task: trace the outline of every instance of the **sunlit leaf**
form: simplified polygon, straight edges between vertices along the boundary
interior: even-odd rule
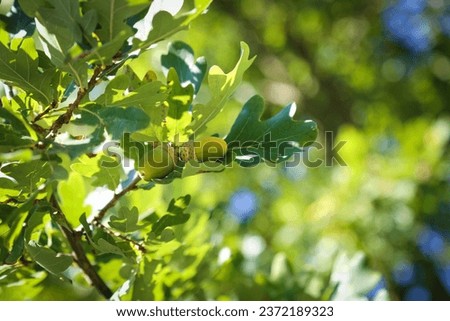
[[[181,16],[175,16],[181,7],[182,1],[174,1],[168,5],[168,3],[163,1],[158,0],[153,2],[143,20],[137,26],[140,30],[136,38],[133,39],[134,49],[141,48],[147,48],[153,44],[165,39],[178,32],[187,28],[190,23],[199,16],[206,11],[212,0],[196,0],[195,2],[194,9]]]
[[[20,2],[25,8],[29,15],[35,17],[35,22],[41,44],[46,55],[54,65],[70,73],[74,78],[79,87],[87,87],[88,66],[84,61],[78,60],[72,60],[71,54],[77,47],[80,52],[82,50],[77,45],[82,43],[83,39],[89,39],[92,43],[91,30],[85,28],[92,28],[92,24],[95,23],[95,14],[92,10],[84,20],[80,14],[79,2],[76,0],[48,0],[43,2],[39,1],[37,4],[31,5],[26,1]],[[85,34],[82,33],[85,29]]]
[[[70,168],[74,171],[86,177],[91,177],[96,173],[99,171],[98,163],[98,159],[95,157],[90,157],[84,154],[77,159],[77,161],[70,165]]]
[[[1,187],[13,190],[15,189],[19,190],[23,193],[31,193],[36,192],[41,185],[51,176],[53,168],[50,162],[39,160],[34,160],[23,163],[12,163],[6,164],[1,168],[1,172],[7,176],[12,178],[15,180],[0,178],[2,182]]]
[[[129,209],[123,206],[119,211],[117,215],[111,216],[109,223],[109,225],[119,231],[126,233],[133,232],[141,229],[148,225],[148,223],[139,223],[139,215],[137,207],[133,207]]]
[[[69,178],[65,181],[61,181],[58,185],[58,197],[60,204],[60,206],[69,223],[73,226],[78,226],[80,217],[84,212],[88,216],[91,212],[91,207],[84,204],[88,191],[87,191],[83,177],[79,174],[75,172],[71,172]]]
[[[139,130],[142,134],[146,134],[152,137],[155,137],[162,141],[166,140],[167,135],[166,130],[163,126],[163,123],[167,114],[167,107],[163,103],[167,96],[166,88],[161,82],[157,81],[144,82],[139,86],[126,93],[125,92],[132,83],[128,75],[121,75],[109,83],[104,93],[96,99],[96,103],[106,106],[127,106],[128,108],[134,108],[139,107],[148,117],[138,114],[139,110],[129,109],[130,113],[123,114],[124,112],[117,108],[113,110],[101,109],[95,113],[105,113],[105,117],[109,117],[109,122],[114,116],[114,111],[129,119],[124,125],[119,124],[122,128],[128,124],[136,124],[129,129],[125,128],[128,132],[135,132]],[[112,127],[113,131],[119,133],[115,137],[123,135]],[[120,118],[112,120],[120,122]],[[150,120],[150,126],[147,126]]]
[[[250,50],[247,44],[241,41],[241,55],[239,60],[233,70],[228,73],[224,73],[220,67],[216,66],[211,67],[208,74],[208,82],[210,91],[212,96],[209,102],[204,105],[195,105],[193,109],[193,122],[188,128],[192,133],[199,134],[206,129],[207,123],[217,116],[242,80],[244,72],[250,67],[255,57],[249,58]]]
[[[31,210],[34,204],[34,201],[37,195],[37,191],[31,195],[29,199],[18,207],[10,214],[10,218],[11,222],[9,226],[9,230],[5,238],[5,246],[7,250],[11,252],[17,240],[24,237],[23,232],[24,227],[24,223],[28,217]]]
[[[301,121],[292,120],[296,110],[296,105],[292,104],[287,106],[277,114],[271,118],[263,121],[260,120],[264,109],[264,100],[259,96],[254,96],[244,105],[242,110],[238,116],[225,140],[240,159],[237,159],[238,162],[256,164],[263,160],[271,162],[278,162],[283,161],[290,157],[295,151],[300,151],[299,147],[303,147],[311,143],[315,140],[317,133],[317,126],[315,122],[311,120]]]
[[[124,31],[129,35],[131,35],[131,27],[126,23],[126,19],[138,13],[146,8],[149,4],[149,2],[145,0],[115,0],[111,1],[95,0],[86,2],[86,10],[94,10],[97,14],[97,19],[99,27],[95,32],[103,43],[106,43],[111,41],[120,33]]]
[[[191,115],[189,110],[193,97],[193,87],[190,83],[184,87],[181,85],[176,72],[175,69],[170,69],[168,74],[169,92],[167,99],[168,107],[167,116],[165,120],[165,125],[167,129],[167,140],[175,143],[188,141],[189,137],[188,133],[186,131],[186,127],[191,123]]]
[[[39,70],[38,60],[38,56],[34,46],[34,43],[31,37],[23,40],[20,47],[15,50],[10,49],[0,42],[0,79],[10,84],[19,88],[32,95],[33,98],[47,106],[52,99],[55,89],[52,85],[52,81],[56,73],[56,69],[48,69],[43,72]]]
[[[164,68],[163,71],[167,74],[170,68],[174,68],[176,71],[182,86],[186,87],[187,84],[192,84],[194,88],[195,93],[197,93],[199,89],[205,74],[207,65],[204,57],[202,57],[195,59],[194,52],[190,46],[182,42],[178,41],[170,44],[168,53],[161,56],[161,63]]]
[[[17,268],[17,267],[4,265],[6,266],[0,266],[0,300],[5,301],[15,300],[19,301],[24,300],[34,300],[41,293],[44,287],[43,282],[48,274],[43,271],[37,272],[28,267]]]

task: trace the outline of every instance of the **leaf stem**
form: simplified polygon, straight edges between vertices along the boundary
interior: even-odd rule
[[[142,253],[146,253],[146,248],[142,244],[137,241],[134,240],[127,236],[112,230],[106,226],[94,220],[93,224],[104,231],[108,234],[114,237],[116,237],[122,239],[122,240],[130,243]]]
[[[53,194],[52,199],[52,204],[55,209],[56,210],[52,213],[55,220],[68,241],[73,251],[73,255],[77,264],[81,268],[92,284],[105,298],[109,299],[113,294],[111,290],[97,272],[93,265],[90,262],[83,248],[81,241],[81,236],[82,234],[73,230],[63,213],[57,201],[55,196]]]

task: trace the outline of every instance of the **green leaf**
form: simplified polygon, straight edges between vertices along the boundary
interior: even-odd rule
[[[109,1],[99,0],[91,0],[86,3],[85,6],[86,11],[91,10],[97,12],[99,28],[95,32],[103,43],[111,42],[120,32],[125,34],[124,40],[133,33],[130,26],[126,22],[127,19],[140,12],[149,6],[149,2],[145,0],[113,0]]]
[[[86,57],[78,56],[71,60],[76,61],[77,59],[81,59],[80,61],[90,64],[100,64],[105,66],[111,64],[114,56],[118,54],[123,46],[125,41],[129,38],[130,34],[127,30],[121,30],[112,40],[102,44],[96,44],[96,47],[90,50],[82,53]]]
[[[149,259],[144,257],[139,266],[139,270],[134,280],[132,296],[132,300],[154,300],[154,296],[153,291],[155,286],[155,282],[153,279],[156,270],[160,263],[159,261]]]
[[[23,254],[24,246],[24,237],[25,231],[23,228],[20,234],[14,243],[14,244],[10,252],[10,255],[5,259],[5,263],[8,264],[12,264],[16,263]]]
[[[102,238],[101,238],[95,243],[91,243],[93,247],[97,250],[99,255],[111,253],[109,254],[115,254],[123,257],[127,257],[126,256],[122,250],[117,246],[113,244]]]
[[[36,17],[36,27],[46,54],[55,66],[60,67],[65,66],[66,56],[74,44],[81,41],[82,37],[82,33],[78,21],[81,20],[80,14],[79,3],[77,0],[46,0],[45,6],[39,6],[34,14]]]
[[[153,109],[166,98],[167,94],[164,92],[165,86],[163,86],[161,82],[157,81],[153,81],[144,84],[137,88],[133,89],[129,94],[125,96],[120,99],[116,99],[108,103],[108,105],[133,106],[137,106],[141,107],[148,113],[151,119],[151,112],[150,115],[148,109]]]
[[[4,134],[0,134],[0,138],[3,138],[7,131],[12,135],[30,135],[26,127],[18,117],[17,112],[14,111],[9,100],[5,99],[2,99],[2,106],[5,107],[0,109],[0,127]]]
[[[166,228],[161,232],[160,239],[163,242],[169,242],[175,239],[176,236],[174,230],[170,228]]]
[[[8,251],[11,252],[16,242],[20,237],[23,238],[24,223],[28,217],[38,193],[37,191],[28,198],[26,202],[22,204],[13,211],[10,215],[12,219],[8,233],[5,239],[5,246]]]
[[[168,2],[160,1],[154,1],[148,12],[142,21],[138,24],[137,28],[141,30],[139,35],[133,39],[133,49],[145,49],[158,42],[165,39],[178,32],[187,28],[192,21],[206,11],[212,0],[196,0],[194,9],[179,17],[174,17],[183,2],[179,1],[173,1],[167,6]],[[151,29],[148,27],[151,25]]]
[[[70,123],[80,135],[80,130],[89,132],[92,129],[105,128],[109,135],[110,134],[112,139],[117,140],[123,139],[123,133],[132,133],[147,128],[150,121],[149,117],[141,108],[135,107],[128,107],[124,108],[116,106],[103,107],[95,104],[91,104],[79,110],[76,114],[80,116],[79,118],[74,120]],[[78,134],[69,127],[66,129],[73,135]]]
[[[81,215],[84,213],[88,216],[91,212],[91,207],[84,205],[84,201],[88,193],[86,189],[85,183],[83,177],[79,174],[75,172],[71,172],[69,176],[68,180],[60,182],[57,187],[59,203],[61,208],[69,223],[73,226],[78,226]]]
[[[159,236],[167,226],[168,227],[176,225],[183,224],[188,221],[190,215],[184,213],[184,211],[190,203],[191,195],[187,195],[182,197],[181,197],[176,200],[172,199],[167,210],[168,214],[161,217],[152,227],[151,233],[155,235],[155,236]]]
[[[74,171],[85,177],[91,177],[100,170],[98,164],[98,159],[95,157],[90,157],[85,154],[84,154],[78,158],[76,162],[70,165],[70,168]]]
[[[30,161],[34,152],[29,148],[35,146],[35,141],[31,138],[27,129],[23,124],[14,114],[9,112],[8,108],[9,103],[5,100],[3,108],[0,109],[0,162],[4,162],[17,160],[22,161]]]
[[[207,123],[217,116],[223,108],[225,104],[230,97],[241,82],[245,71],[250,67],[255,57],[249,58],[250,51],[248,45],[241,41],[241,55],[239,60],[233,70],[227,74],[223,72],[221,68],[217,66],[211,67],[208,74],[208,82],[210,91],[212,96],[209,102],[205,105],[195,105],[193,109],[193,123],[187,128],[192,133],[198,134],[205,130]]]
[[[194,88],[195,95],[197,94],[206,72],[207,65],[204,57],[202,57],[195,59],[194,53],[191,47],[183,42],[179,41],[170,44],[168,54],[161,56],[161,63],[163,67],[163,71],[167,74],[170,68],[175,68],[182,86],[186,87],[186,85],[191,84]]]
[[[138,224],[139,216],[138,210],[135,206],[131,208],[131,210],[126,207],[122,207],[119,211],[117,216],[111,216],[109,224],[112,228],[122,232],[127,233],[133,232],[142,229],[150,223],[144,224]]]
[[[57,76],[56,69],[47,69],[42,72],[39,69],[38,55],[34,46],[34,41],[30,38],[25,38],[15,52],[0,42],[0,79],[6,83],[16,87],[28,93],[36,100],[47,106],[51,101],[55,90],[52,84],[53,78]]]
[[[135,88],[126,95],[123,94],[128,87],[129,79],[127,75],[120,75],[118,80],[111,82],[105,90],[105,94],[97,98],[96,102],[106,106],[129,106],[140,107],[148,117],[140,115],[136,118],[130,119],[130,122],[134,121],[136,126],[128,130],[130,132],[139,132],[162,141],[167,141],[167,131],[164,125],[165,118],[167,114],[167,105],[163,103],[167,98],[168,93],[165,86],[160,81],[152,81],[144,83],[140,87]],[[145,127],[144,123],[150,121],[149,126]],[[137,126],[143,126],[138,129]],[[134,111],[135,115],[138,112]],[[104,111],[108,114],[110,112]]]
[[[83,16],[79,19],[79,23],[82,28],[86,34],[90,34],[94,31],[98,21],[97,17],[97,13],[94,9],[86,11]]]
[[[184,210],[188,207],[191,200],[191,195],[187,195],[183,196],[176,199],[172,199],[170,203],[169,204],[167,211],[169,213],[175,214],[176,215],[183,214]]]
[[[152,28],[149,33],[147,38],[145,41],[139,42],[135,40],[135,44],[139,44],[134,48],[146,48],[153,44],[165,39],[179,31],[183,30],[187,28],[186,26],[182,24],[185,19],[181,17],[176,18],[166,11],[160,11],[152,18]]]
[[[103,94],[98,97],[95,101],[97,104],[106,106],[113,105],[117,102],[121,100],[125,97],[125,92],[129,87],[131,82],[130,77],[126,74],[121,74],[123,75],[118,75],[108,82]]]
[[[181,85],[176,72],[175,69],[171,68],[168,74],[169,94],[167,98],[167,102],[169,106],[166,119],[165,120],[165,125],[167,128],[167,140],[177,143],[180,142],[186,142],[189,140],[189,136],[185,128],[191,123],[191,115],[189,110],[193,97],[193,86],[189,83],[185,88]]]
[[[167,131],[164,125],[165,118],[167,114],[167,106],[163,103],[166,99],[168,94],[165,86],[160,81],[152,81],[144,83],[140,87],[135,88],[126,95],[123,94],[130,84],[130,78],[126,75],[120,75],[108,84],[104,94],[98,97],[96,103],[106,106],[128,106],[140,107],[148,117],[137,115],[138,111],[133,110],[134,116],[124,123],[132,125],[125,129],[129,132],[135,132],[139,131],[140,133],[162,141],[167,141]],[[105,108],[102,112],[109,116],[110,113]],[[116,123],[120,122],[120,119],[113,119]],[[123,131],[119,134],[121,139]],[[108,118],[114,118],[114,114]],[[111,127],[116,133],[115,127]],[[125,119],[129,118],[126,115]],[[150,123],[148,127],[148,120]]]
[[[0,218],[0,253],[3,246],[5,252],[4,255],[0,255],[0,262],[3,262],[7,264],[14,264],[22,255],[24,247],[25,231],[25,224],[30,216],[32,216],[36,209],[35,205],[35,200],[38,194],[36,190],[25,202],[14,208],[12,207],[2,206],[0,209],[1,213]]]
[[[0,2],[0,9],[1,13],[0,15],[0,19],[3,23],[3,27],[5,31],[6,31],[14,37],[17,37],[19,32],[21,36],[25,32],[24,38],[25,37],[33,36],[32,35],[35,29],[35,27],[33,23],[33,19],[26,15],[15,0],[5,0]]]
[[[22,10],[30,17],[34,17],[36,12],[40,7],[44,7],[46,4],[46,0],[37,0],[33,1],[25,0],[18,0],[18,2]]]
[[[151,233],[154,233],[155,236],[159,236],[163,231],[166,227],[168,227],[183,224],[187,222],[191,215],[187,214],[174,215],[172,214],[168,214],[163,216],[153,225]]]
[[[49,248],[42,247],[32,241],[31,241],[25,246],[31,258],[45,269],[51,273],[55,275],[59,276],[70,267],[73,261],[72,257],[67,255],[59,254]]]
[[[283,161],[290,157],[293,153],[300,150],[299,147],[303,147],[313,142],[317,135],[317,126],[315,122],[311,120],[299,121],[292,120],[296,110],[296,106],[294,103],[287,106],[272,118],[262,121],[260,119],[264,109],[264,101],[262,97],[258,96],[254,96],[244,105],[242,110],[235,121],[229,133],[225,139],[227,143],[239,157],[255,157],[250,161],[257,163],[261,160],[273,162],[278,162]]]
[[[80,116],[79,118],[72,121],[69,125],[73,125],[74,129],[79,131],[84,129],[88,133],[93,129],[100,127],[105,128],[106,130],[111,136],[113,140],[118,140],[122,139],[124,133],[132,133],[147,128],[150,121],[149,117],[142,108],[134,107],[126,107],[126,108],[114,106],[103,107],[95,104],[91,104],[79,110],[76,114]],[[67,129],[72,135],[76,136],[77,132],[72,131],[71,127]]]
[[[53,169],[53,165],[51,162],[39,160],[34,160],[24,163],[12,163],[6,164],[1,168],[1,172],[6,176],[0,177],[1,186],[0,189],[9,190],[16,190],[21,192],[21,194],[26,194],[36,192],[41,185],[49,178],[51,177]],[[9,180],[7,177],[13,178]]]
[[[35,141],[31,138],[27,129],[21,121],[15,117],[15,115],[8,110],[8,101],[4,101],[6,102],[0,110],[0,162],[23,161],[29,161],[33,156],[33,151],[30,149],[35,146]]]
[[[76,157],[85,152],[89,152],[96,148],[105,140],[104,131],[105,129],[113,138],[118,140],[122,138],[124,133],[133,132],[148,128],[149,118],[143,109],[136,107],[128,107],[126,108],[114,106],[103,107],[95,104],[90,104],[77,110],[76,114],[76,119],[72,120],[68,125],[64,127],[68,133],[75,137],[67,137],[59,141],[60,144],[54,144],[55,151],[67,152],[68,149],[71,156]],[[77,136],[86,136],[82,139],[77,139]]]
[[[112,139],[121,139],[124,133],[128,132],[132,133],[143,129],[147,127],[150,121],[149,117],[141,108],[133,107],[119,108],[121,107],[109,107],[105,108],[101,108],[98,112],[99,117],[102,119],[108,132],[112,137]]]
[[[39,206],[34,209],[30,214],[29,218],[26,225],[24,239],[27,244],[30,240],[38,242],[42,235],[46,233],[48,228],[49,228],[50,224],[48,224],[51,220],[50,214],[52,209],[49,203],[45,206]],[[43,202],[41,200],[40,204]]]
[[[77,137],[65,136],[61,137],[57,142],[53,143],[50,149],[52,153],[56,153],[67,154],[73,159],[79,156],[84,153],[91,153],[95,151],[101,143],[105,140],[104,132],[104,128],[100,123],[90,135],[81,139]],[[70,123],[84,122],[87,119],[76,119]],[[95,115],[90,114],[90,120],[97,118]],[[98,118],[94,121],[98,124]]]
[[[80,217],[80,222],[83,227],[85,232],[86,232],[88,238],[91,239],[92,239],[92,232],[90,224],[87,221],[86,215],[84,212]]]
[[[102,154],[98,160],[98,167],[100,170],[92,176],[96,179],[92,183],[93,186],[105,186],[111,190],[115,190],[119,184],[124,173],[121,164],[115,159],[111,157]],[[104,165],[107,164],[107,166]]]
[[[185,21],[184,24],[188,25],[191,22],[205,12],[213,0],[196,0],[194,1],[195,5],[195,9],[190,12],[190,14]]]
[[[88,66],[85,61],[78,59],[72,59],[71,52],[82,51],[82,49],[77,45],[82,43],[83,39],[88,39],[93,45],[95,42],[91,36],[92,30],[85,28],[91,28],[96,18],[95,12],[91,11],[85,18],[80,16],[79,0],[47,0],[44,2],[40,2],[39,5],[31,5],[25,1],[21,1],[21,3],[31,15],[36,17],[35,20],[36,27],[44,52],[50,60],[53,65],[64,70],[72,75],[79,87],[87,88]]]
[[[0,301],[6,301],[17,300],[17,301],[37,299],[44,289],[44,281],[47,277],[47,273],[40,271],[36,272],[33,268],[27,267],[18,268],[17,266],[8,266],[4,265],[0,267]]]

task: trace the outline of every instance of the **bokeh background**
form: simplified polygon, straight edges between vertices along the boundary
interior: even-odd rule
[[[239,40],[247,42],[257,59],[246,75],[245,82],[213,126],[219,135],[225,136],[242,104],[257,92],[267,99],[265,117],[271,117],[292,100],[298,103],[298,117],[311,118],[318,122],[320,129],[319,142],[327,148],[311,151],[311,155],[330,162],[334,147],[339,141],[346,142],[337,152],[346,164],[323,165],[314,168],[303,165],[272,168],[262,164],[250,169],[234,167],[221,174],[202,175],[160,188],[166,198],[189,192],[194,195],[191,211],[203,229],[202,238],[211,240],[217,259],[211,258],[197,274],[198,288],[207,298],[296,300],[301,299],[347,299],[448,300],[450,296],[450,173],[449,169],[450,53],[450,4],[449,0],[339,1],[324,0],[240,1],[215,0],[208,13],[195,22],[190,30],[175,37],[189,43],[197,55],[207,56],[208,66],[216,64],[229,71],[238,58]],[[334,141],[324,139],[326,130],[333,133]]]

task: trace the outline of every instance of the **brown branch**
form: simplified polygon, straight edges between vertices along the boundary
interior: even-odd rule
[[[120,198],[130,191],[136,188],[137,183],[141,180],[141,176],[137,176],[128,186],[118,193],[114,195],[112,199],[102,208],[93,220],[94,225],[95,224],[100,224],[102,220],[106,214],[108,210],[114,206]]]
[[[76,97],[75,101],[70,104],[69,105],[67,110],[64,114],[60,115],[52,125],[48,134],[46,138],[54,138],[57,134],[60,128],[65,124],[69,122],[75,109],[77,109],[82,99],[93,89],[97,82],[97,78],[101,72],[103,68],[101,66],[97,66],[94,70],[94,72],[91,78],[88,83],[87,88],[80,87],[77,93],[77,97]]]
[[[58,224],[61,230],[65,236],[73,251],[73,255],[77,264],[81,268],[92,284],[105,298],[109,299],[113,294],[111,290],[97,272],[93,265],[90,262],[83,248],[81,241],[81,236],[82,234],[73,230],[63,213],[54,195],[52,197],[52,204],[55,208],[55,212],[53,213],[55,220]]]
[[[49,107],[48,107],[43,111],[36,116],[32,121],[31,123],[34,124],[38,121],[44,116],[49,113],[52,109],[56,108],[58,104],[58,102],[57,100],[53,100]]]

